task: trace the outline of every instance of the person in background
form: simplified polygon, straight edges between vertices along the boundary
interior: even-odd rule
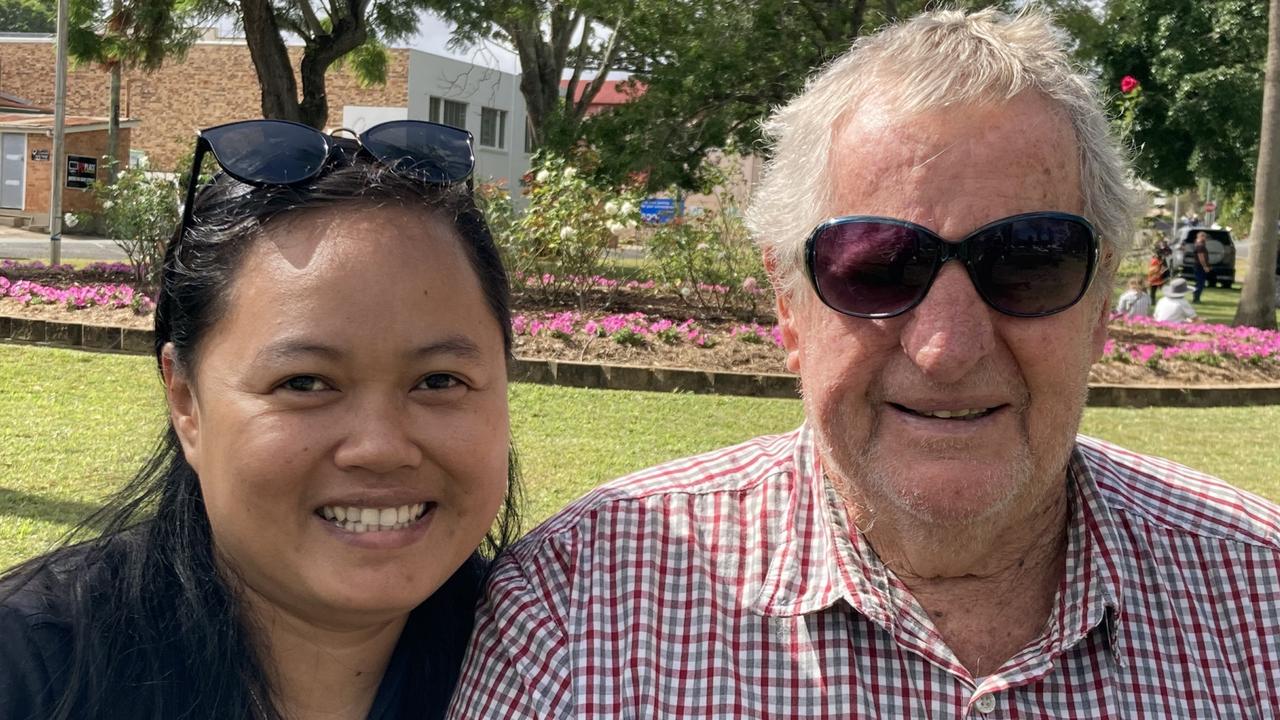
[[[1184,278],[1175,278],[1163,289],[1163,295],[1154,308],[1153,319],[1159,322],[1176,323],[1183,323],[1188,322],[1197,317],[1197,313],[1191,304],[1184,298],[1188,292],[1188,284]]]
[[[1121,294],[1117,301],[1115,312],[1128,317],[1146,316],[1150,314],[1150,301],[1144,288],[1142,278],[1137,275],[1128,279],[1126,291]]]
[[[1170,276],[1170,258],[1172,251],[1166,241],[1162,239],[1157,241],[1153,248],[1151,257],[1149,260],[1146,279],[1149,290],[1149,304],[1154,304],[1157,300],[1157,290],[1165,284]]]
[[[1194,241],[1195,285],[1192,302],[1199,303],[1204,289],[1213,274],[1213,270],[1210,261],[1207,243],[1208,239],[1208,233],[1202,231],[1197,233]]]
[[[200,135],[183,222],[166,249],[155,316],[155,357],[167,395],[169,424],[161,442],[138,474],[81,527],[95,536],[20,565],[0,581],[0,718],[7,720],[135,719],[378,720],[440,718],[453,691],[488,559],[517,533],[507,406],[507,359],[511,344],[507,279],[496,248],[467,185],[473,161],[468,133],[416,120],[372,126],[357,142],[284,121],[257,120],[211,128]],[[211,151],[225,172],[195,193],[204,151]]]

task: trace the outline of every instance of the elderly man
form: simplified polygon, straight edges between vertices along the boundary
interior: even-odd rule
[[[1183,467],[1077,435],[1090,366],[1103,352],[1117,240],[1130,237],[1131,207],[1122,160],[1087,81],[1073,73],[1057,32],[1042,18],[984,12],[928,14],[864,40],[821,74],[768,124],[777,149],[750,216],[775,283],[787,366],[802,378],[806,423],[797,431],[670,463],[603,486],[540,527],[496,563],[452,712],[454,718],[1262,718],[1280,712],[1280,512],[1256,497]]]

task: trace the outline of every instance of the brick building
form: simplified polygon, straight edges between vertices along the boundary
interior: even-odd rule
[[[523,99],[518,90],[518,76],[411,49],[391,49],[385,85],[362,89],[349,69],[331,68],[327,77],[330,128],[351,127],[357,130],[379,121],[404,118],[431,119],[465,127],[477,137],[477,176],[488,179],[519,178],[529,168],[523,129],[526,121]],[[172,59],[156,72],[127,72],[121,90],[121,115],[137,122],[131,138],[133,152],[146,155],[152,170],[174,171],[191,150],[196,130],[226,122],[261,116],[261,88],[247,47],[241,39],[211,39],[196,43],[183,59]],[[10,93],[40,105],[52,106],[55,68],[52,35],[0,34],[0,93]],[[109,74],[101,68],[87,65],[68,69],[67,113],[100,116],[108,114]],[[301,57],[301,47],[289,48],[296,69]]]
[[[23,218],[37,226],[46,224],[51,202],[52,178],[52,134],[54,119],[52,114],[4,112],[0,114],[0,214],[13,215]],[[69,161],[62,196],[62,208],[68,212],[92,212],[95,204],[88,185],[102,176],[99,160],[105,155],[108,141],[107,119],[102,117],[68,116],[65,120],[65,155]],[[130,149],[130,135],[137,122],[126,121],[121,123],[118,145],[122,155]]]

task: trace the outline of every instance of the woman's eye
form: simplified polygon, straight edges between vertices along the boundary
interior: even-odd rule
[[[314,392],[332,389],[326,382],[315,376],[307,376],[303,375],[290,378],[282,383],[280,387],[297,392]]]
[[[446,390],[461,384],[460,380],[454,376],[444,373],[437,373],[425,376],[419,384],[429,390]]]

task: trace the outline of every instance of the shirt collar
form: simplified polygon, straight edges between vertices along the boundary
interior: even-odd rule
[[[753,611],[766,616],[793,616],[819,612],[842,600],[883,627],[889,628],[900,611],[893,606],[894,579],[859,532],[855,530],[835,489],[824,478],[816,451],[812,429],[806,424],[794,435],[792,491],[787,515],[796,522],[784,525],[762,587],[753,604]],[[1098,464],[1106,459],[1076,445],[1069,460],[1067,477],[1071,501],[1067,565],[1053,621],[1059,625],[1053,636],[1055,644],[1071,646],[1105,621],[1111,650],[1120,656],[1122,603],[1126,564],[1132,556],[1098,487],[1095,476]]]

